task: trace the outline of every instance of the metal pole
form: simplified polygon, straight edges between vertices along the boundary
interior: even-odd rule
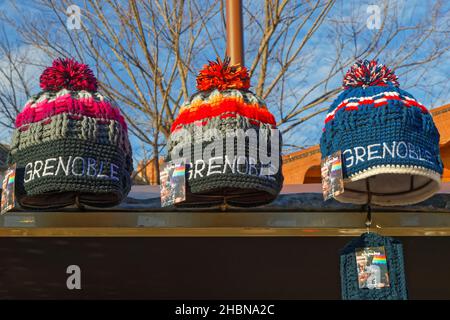
[[[242,0],[226,0],[226,19],[227,41],[227,54],[231,59],[231,64],[234,65],[239,64],[243,66],[244,64],[243,41],[243,35],[242,12]]]

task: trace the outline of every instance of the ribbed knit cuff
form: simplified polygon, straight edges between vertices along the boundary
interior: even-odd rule
[[[59,194],[64,199],[63,193],[78,193],[80,202],[87,202],[95,207],[97,197],[99,206],[112,206],[118,204],[126,195],[129,191],[131,186],[130,175],[132,168],[131,160],[120,148],[111,145],[94,143],[86,140],[68,138],[54,141],[46,142],[19,150],[10,155],[9,163],[17,163],[17,191],[19,203],[24,207],[47,208],[54,206],[59,207],[64,205],[57,200]],[[54,201],[49,201],[48,195],[54,195]]]

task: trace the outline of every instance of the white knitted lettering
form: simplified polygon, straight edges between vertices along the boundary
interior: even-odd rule
[[[51,161],[55,161],[58,159],[54,158],[48,158],[50,159],[46,159],[45,162],[44,170],[42,176],[45,176],[52,175],[51,172],[49,172],[50,169],[54,169],[54,166],[49,164]]]
[[[208,161],[201,159],[197,160],[194,165],[189,164],[188,169],[188,180],[206,177],[217,174],[242,174],[263,177],[272,180],[276,179],[272,176],[277,173],[277,168],[271,164],[262,165],[258,166],[256,159],[249,157],[237,156],[231,159],[227,156],[223,157],[219,157],[209,158]]]
[[[382,145],[380,144],[372,144],[367,147],[368,151],[368,156],[367,160],[369,160],[369,161],[373,159],[379,159],[382,157],[378,155],[379,150],[376,148],[378,148]]]
[[[64,166],[64,161],[63,157],[60,156],[59,159],[57,170],[55,175],[58,175],[61,167],[67,177],[69,174],[69,167],[71,162],[72,156],[69,156],[69,158],[65,167]]]
[[[85,162],[84,158],[80,157],[75,157],[72,163],[72,174],[76,176],[83,176],[85,172]],[[79,160],[79,162],[81,165],[81,172],[76,172],[75,168],[76,169],[77,168],[76,163],[77,160]]]
[[[31,181],[32,177],[33,169],[33,165],[32,163],[28,163],[25,167],[25,173],[24,182],[26,183],[30,181]]]
[[[24,183],[28,183],[39,178],[51,176],[62,176],[93,177],[97,179],[104,179],[116,181],[119,181],[120,168],[117,164],[111,163],[107,163],[91,158],[86,158],[78,156],[73,158],[72,156],[65,158],[61,156],[57,158],[50,158],[43,160],[37,160],[33,162],[30,162],[25,165]],[[109,169],[109,173],[103,171]]]
[[[347,168],[369,161],[380,159],[393,159],[397,158],[404,159],[409,159],[424,162],[433,163],[432,153],[424,148],[409,142],[401,141],[394,141],[391,143],[386,143],[386,142],[364,146],[358,146],[344,150],[342,153],[345,164]]]
[[[34,180],[36,175],[39,179],[40,177],[40,170],[41,170],[43,165],[43,161],[39,160],[37,162],[36,160],[34,167],[32,180]]]

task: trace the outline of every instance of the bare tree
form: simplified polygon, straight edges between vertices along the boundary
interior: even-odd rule
[[[246,7],[248,43],[247,61],[250,61],[256,92],[268,101],[279,118],[278,124],[285,135],[328,109],[330,101],[340,92],[343,73],[358,59],[377,59],[394,69],[400,78],[405,89],[421,86],[423,92],[437,86],[449,86],[444,77],[438,82],[423,81],[432,67],[443,63],[445,56],[449,54],[449,33],[444,1],[438,1],[415,8],[405,1],[378,1],[376,7],[379,11],[370,12],[369,4],[361,1],[284,1],[266,0],[262,6],[250,1]],[[379,24],[370,29],[368,23],[371,14],[378,14]],[[436,99],[449,90],[435,90],[433,93],[429,91],[431,98]],[[409,17],[404,15],[408,11]]]
[[[4,29],[2,29],[0,37],[0,56],[2,59],[0,63],[0,125],[2,129],[0,132],[0,139],[6,139],[14,127],[15,118],[20,111],[26,100],[30,95],[32,88],[29,77],[29,72],[31,65],[31,61],[29,58],[29,53],[16,47],[8,38]]]
[[[278,124],[287,137],[294,136],[299,126],[321,114],[328,108],[329,101],[339,94],[343,73],[356,59],[377,58],[396,70],[409,86],[420,85],[432,95],[438,94],[429,83],[420,81],[429,74],[430,68],[443,60],[449,49],[444,2],[439,0],[430,5],[416,8],[421,14],[410,14],[415,17],[407,22],[401,0],[377,2],[380,23],[376,28],[368,29],[368,4],[353,0],[311,0],[307,1],[285,0],[244,0],[246,61],[252,76],[254,91],[265,99],[278,120]],[[122,108],[134,137],[151,149],[151,156],[158,159],[170,131],[170,127],[181,104],[194,90],[196,72],[208,60],[225,54],[225,0],[158,0],[152,1],[84,0],[80,30],[71,30],[66,26],[67,15],[66,10],[72,3],[67,0],[39,0],[37,5],[42,15],[24,16],[22,21],[9,19],[9,24],[17,30],[25,44],[35,46],[51,55],[74,56],[95,66],[103,90]],[[296,146],[295,139],[285,139],[287,146]],[[445,96],[449,90],[440,90]]]
[[[151,147],[153,157],[158,159],[161,151],[170,132],[170,126],[183,99],[187,99],[193,87],[187,77],[194,77],[193,59],[199,55],[210,40],[202,36],[203,26],[221,10],[218,1],[212,0],[201,6],[191,1],[122,1],[112,0],[102,1],[86,0],[82,11],[81,30],[70,30],[66,24],[66,9],[71,5],[71,1],[39,1],[42,16],[34,16],[19,23],[10,20],[9,23],[14,26],[27,44],[31,44],[45,51],[51,56],[73,56],[95,66],[102,90],[120,106],[135,137]]]

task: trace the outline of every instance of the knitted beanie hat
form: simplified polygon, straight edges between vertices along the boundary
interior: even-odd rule
[[[400,89],[397,77],[391,70],[375,61],[357,61],[346,74],[343,83],[344,90],[333,103],[327,113],[320,143],[322,159],[338,151],[342,153],[342,160],[344,183],[344,193],[336,197],[337,201],[361,204],[369,202],[380,205],[402,205],[418,203],[428,198],[439,190],[441,175],[443,171],[439,148],[439,133],[428,110],[409,93]]]
[[[407,291],[404,267],[403,250],[402,244],[398,241],[390,237],[385,237],[371,232],[363,234],[346,245],[342,250],[340,256],[341,287],[342,299],[347,300],[407,300]],[[356,257],[356,250],[367,248],[376,248],[384,247],[385,255],[383,263],[387,268],[388,275],[387,277],[389,285],[382,288],[360,288],[358,278],[358,269]]]
[[[16,194],[21,206],[31,208],[50,208],[71,205],[76,201],[93,206],[110,206],[118,204],[128,193],[131,186],[132,158],[126,123],[118,108],[97,91],[97,81],[89,67],[70,59],[57,59],[40,76],[40,87],[44,90],[31,98],[16,119],[8,163],[16,163]]]
[[[254,206],[268,203],[275,199],[281,190],[283,179],[281,168],[281,135],[277,129],[274,117],[267,108],[265,102],[249,90],[250,82],[247,68],[239,66],[231,66],[229,57],[223,61],[211,62],[202,69],[197,78],[197,87],[199,91],[183,104],[171,128],[171,134],[168,144],[168,161],[174,160],[178,155],[178,147],[183,146],[189,155],[182,153],[188,166],[187,183],[187,199],[184,205],[191,203],[196,206],[201,205],[214,205],[223,201],[224,197],[229,204],[236,206]],[[211,152],[212,144],[216,148]]]

